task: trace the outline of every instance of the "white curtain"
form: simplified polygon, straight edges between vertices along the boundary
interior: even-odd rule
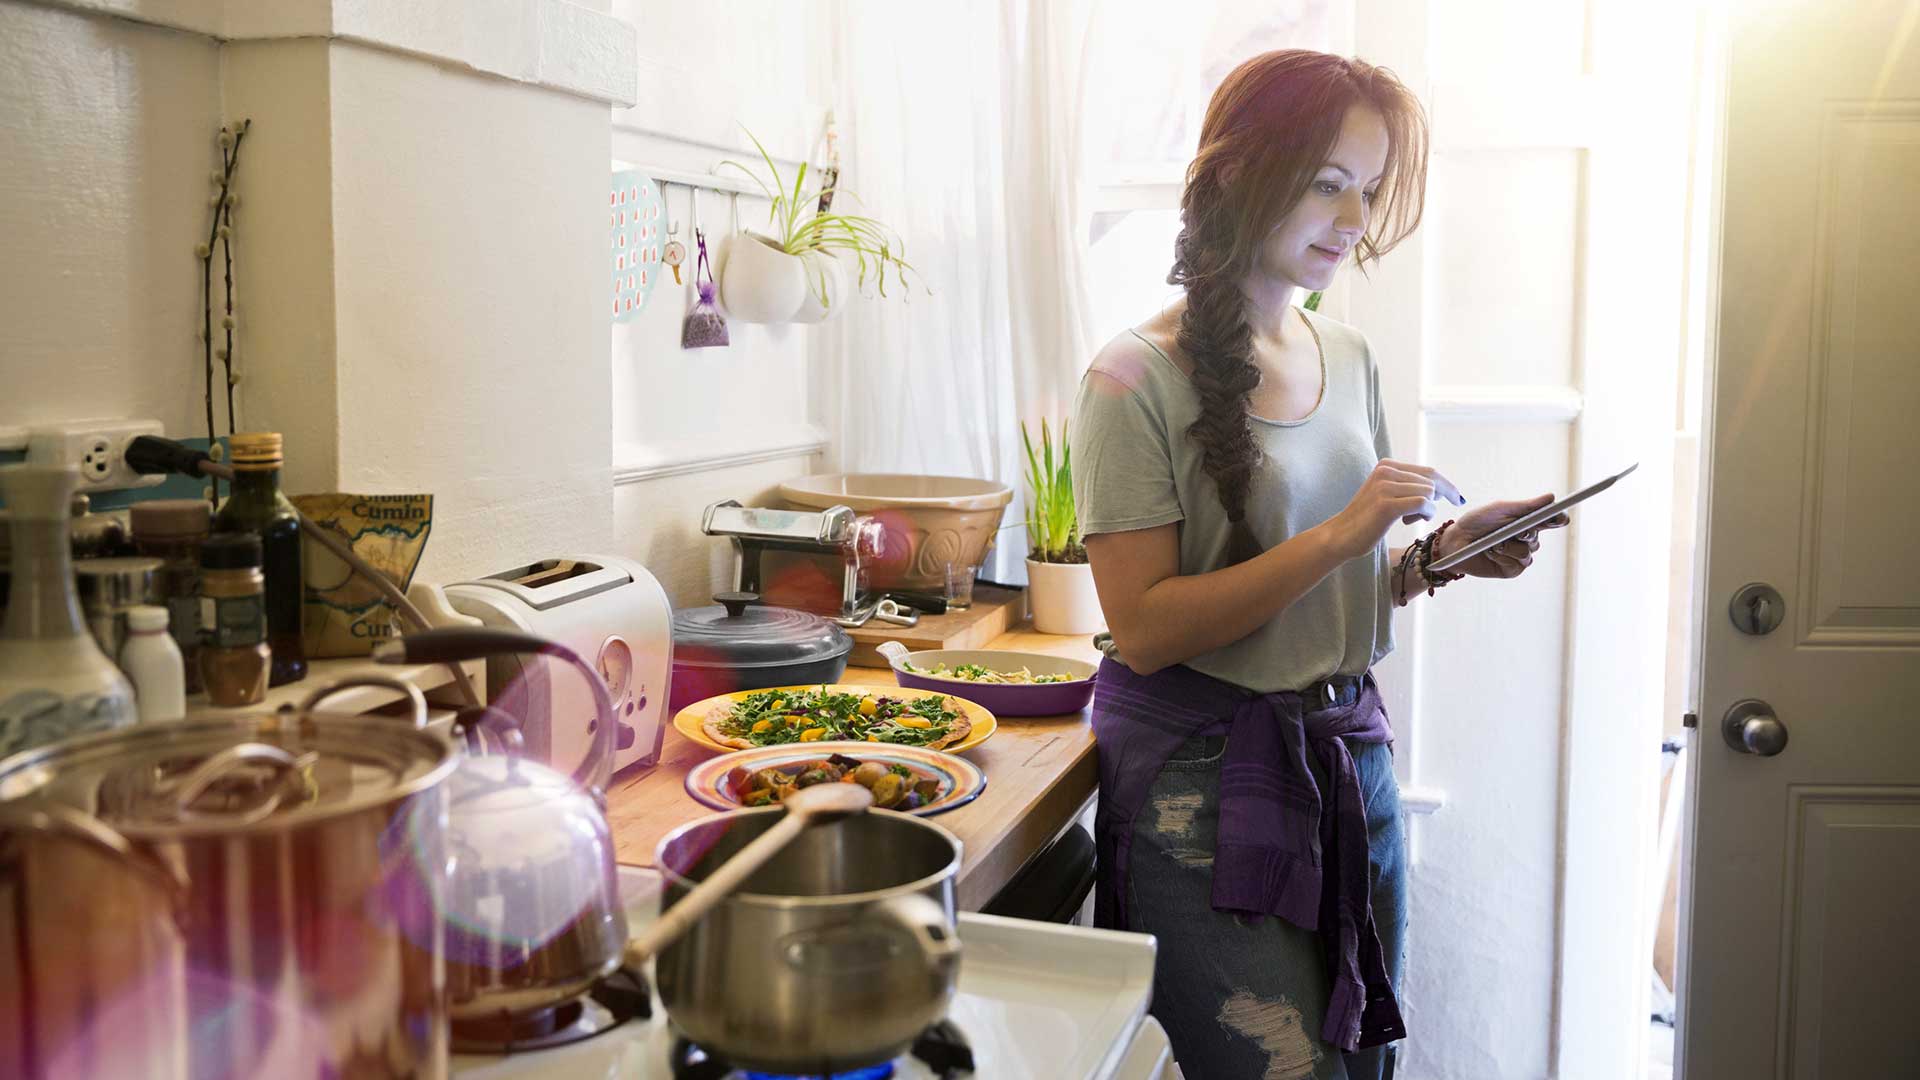
[[[1014,0],[936,5],[843,0],[838,9],[836,114],[842,137],[842,196],[834,210],[876,216],[901,233],[919,278],[908,296],[888,282],[888,298],[857,302],[821,331],[812,411],[832,433],[829,468],[840,471],[894,471],[997,478],[1017,493],[983,578],[1024,583],[1026,486],[1018,423],[1060,422],[1094,347],[1087,296],[1081,110],[1088,0]]]

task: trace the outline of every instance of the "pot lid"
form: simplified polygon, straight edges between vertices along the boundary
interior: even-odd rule
[[[792,609],[759,605],[757,593],[721,593],[715,595],[716,605],[679,610],[673,615],[674,663],[689,667],[756,668],[834,659],[852,651],[852,639],[842,628],[821,616]]]
[[[453,749],[443,739],[395,721],[306,714],[289,710],[274,714],[129,727],[48,745],[10,758],[0,773],[0,800],[34,795],[86,810],[128,836],[202,835],[295,826],[354,813],[433,787],[453,768]]]

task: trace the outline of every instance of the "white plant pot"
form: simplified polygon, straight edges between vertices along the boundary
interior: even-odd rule
[[[1042,563],[1027,559],[1026,564],[1029,580],[1029,601],[1035,631],[1043,633],[1065,635],[1095,634],[1107,629],[1089,564]]]
[[[807,292],[805,268],[800,258],[780,250],[773,241],[750,231],[743,231],[730,238],[726,260],[720,274],[721,299],[729,319],[750,323],[780,323],[792,320]]]
[[[814,250],[800,256],[806,276],[806,290],[797,312],[791,321],[803,324],[819,323],[838,315],[844,308],[849,296],[844,268],[839,259],[827,252]]]

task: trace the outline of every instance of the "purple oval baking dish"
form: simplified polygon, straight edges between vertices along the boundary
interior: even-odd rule
[[[900,686],[948,693],[980,705],[997,716],[1052,716],[1079,712],[1087,706],[1093,693],[1096,666],[1088,662],[1036,653],[998,650],[927,650],[911,652],[898,642],[885,642],[876,650],[889,661]],[[930,674],[934,667],[944,664],[949,670],[968,663],[996,671],[1015,672],[1024,668],[1033,674],[1069,674],[1074,680],[1054,683],[990,683]]]

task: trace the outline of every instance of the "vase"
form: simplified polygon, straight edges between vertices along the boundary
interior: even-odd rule
[[[802,304],[808,290],[806,268],[801,259],[782,250],[775,241],[750,231],[742,231],[729,238],[726,260],[720,272],[721,301],[731,320],[752,323],[779,323],[791,321]]]
[[[1107,629],[1089,563],[1047,563],[1027,559],[1026,564],[1029,582],[1029,601],[1034,629],[1042,633],[1062,635],[1096,634]]]
[[[839,314],[844,308],[849,296],[844,268],[839,259],[827,252],[815,249],[800,256],[804,268],[807,287],[799,307],[791,321],[802,324],[811,324],[823,322]]]
[[[0,470],[0,482],[11,516],[12,562],[6,621],[0,632],[0,757],[75,735],[131,724],[136,716],[131,685],[98,646],[82,620],[72,565],[69,535],[70,502],[78,483],[78,470],[71,466],[16,465]]]

